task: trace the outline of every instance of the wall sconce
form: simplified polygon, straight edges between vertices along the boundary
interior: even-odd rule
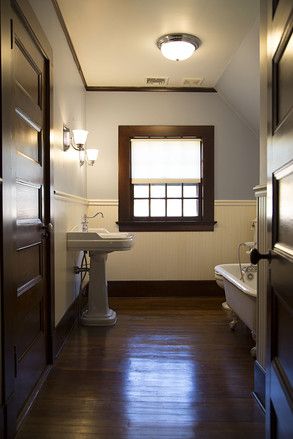
[[[98,149],[85,149],[85,144],[87,139],[88,131],[79,129],[73,130],[72,131],[68,127],[64,125],[63,128],[63,150],[66,151],[71,147],[76,150],[79,151],[79,155],[80,165],[81,166],[85,163],[91,166],[93,166],[98,156]]]

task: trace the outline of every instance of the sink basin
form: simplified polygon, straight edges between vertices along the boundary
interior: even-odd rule
[[[133,246],[134,236],[128,233],[114,232],[112,233],[105,229],[101,228],[90,228],[87,232],[83,232],[79,229],[67,232],[67,245],[68,249],[79,251],[85,251],[85,250],[98,252],[101,253],[109,253],[115,251],[124,251],[128,250]]]
[[[106,271],[106,264],[108,253],[116,251],[123,251],[130,250],[134,243],[134,234],[116,232],[112,233],[105,229],[101,228],[90,228],[87,232],[83,232],[79,226],[67,233],[67,246],[68,250],[77,251],[89,251],[90,260],[89,281],[88,308],[82,313],[81,322],[87,326],[110,326],[115,324],[117,320],[116,312],[109,308],[108,301],[108,295]]]

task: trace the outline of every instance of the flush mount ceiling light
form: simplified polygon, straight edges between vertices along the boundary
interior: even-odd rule
[[[157,46],[161,51],[163,55],[168,59],[176,61],[181,61],[189,58],[193,53],[199,47],[201,43],[200,39],[193,35],[189,34],[172,33],[161,36],[157,41]]]

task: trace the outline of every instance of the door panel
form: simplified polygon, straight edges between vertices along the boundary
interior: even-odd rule
[[[50,166],[45,161],[44,146],[44,135],[47,106],[46,101],[46,90],[48,79],[46,68],[46,60],[36,45],[33,39],[16,14],[13,15],[13,47],[12,51],[14,91],[14,121],[13,138],[16,170],[15,181],[16,248],[14,262],[16,269],[16,282],[15,345],[16,367],[16,391],[17,411],[20,412],[48,364],[47,347],[47,332],[46,327],[48,303],[47,292],[46,254],[48,243],[42,228],[45,222],[45,202],[44,198],[45,166]]]
[[[293,437],[293,352],[292,345],[293,323],[293,174],[293,54],[292,30],[293,26],[293,5],[291,0],[281,0],[277,2],[268,0],[268,96],[269,100],[268,123],[269,130],[268,135],[268,223],[272,246],[272,258],[270,266],[270,279],[268,299],[268,318],[269,330],[268,349],[267,410],[267,439],[288,439]]]
[[[41,158],[40,155],[41,143],[41,139],[39,139],[40,128],[33,125],[29,120],[25,119],[22,115],[15,113],[14,121],[15,127],[15,140],[14,138],[16,148],[19,154],[22,154],[27,157],[37,162],[39,162]]]

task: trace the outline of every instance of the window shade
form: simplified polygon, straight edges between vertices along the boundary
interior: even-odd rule
[[[180,182],[191,183],[196,183],[200,182],[201,176],[201,139],[131,139],[131,178],[133,184],[154,183],[176,183]]]

